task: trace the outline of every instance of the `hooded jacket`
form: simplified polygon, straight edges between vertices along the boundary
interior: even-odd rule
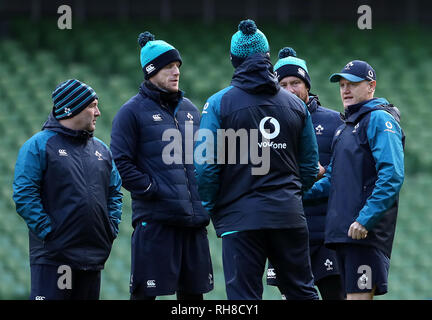
[[[202,206],[198,193],[194,172],[193,157],[193,139],[195,131],[199,129],[200,117],[198,109],[186,98],[180,90],[178,94],[169,94],[154,86],[147,80],[141,84],[138,94],[134,96],[122,106],[114,118],[111,135],[111,148],[114,158],[123,181],[124,188],[130,191],[132,200],[132,223],[134,227],[140,222],[149,222],[154,221],[171,225],[189,227],[200,227],[208,225],[210,219]]]
[[[304,103],[294,95],[280,88],[273,72],[273,68],[267,54],[256,54],[247,58],[235,71],[230,86],[222,90],[210,97],[203,108],[200,134],[197,140],[195,156],[198,186],[203,204],[210,214],[218,236],[222,236],[231,232],[271,228],[285,228],[304,227],[306,223],[302,203],[302,188],[307,188],[312,185],[318,172],[318,152],[316,140],[310,116]],[[229,138],[221,139],[226,134],[238,134],[240,139],[234,140]]]
[[[339,112],[321,106],[320,102],[317,95],[311,95],[307,104],[308,110],[310,112],[318,145],[319,155],[319,161],[322,166],[326,168],[330,164],[332,143],[334,135],[339,126],[343,124]],[[311,244],[324,244],[325,223],[327,208],[327,203],[328,199],[324,198],[316,201],[310,200],[303,201],[304,209],[307,221],[309,232],[309,239]]]
[[[399,111],[384,98],[376,98],[348,107],[344,116],[345,123],[337,130],[333,143],[333,156],[324,178],[320,180],[305,194],[305,199],[329,196],[326,224],[325,241],[327,246],[332,247],[339,243],[352,243],[373,246],[381,250],[390,258],[391,254],[397,218],[399,193],[404,179],[404,134],[399,124],[400,118]],[[348,231],[350,226],[356,220],[368,230],[368,234],[365,239],[357,240],[348,237]]]
[[[66,264],[73,268],[87,270],[101,270],[110,253],[113,240],[116,238],[121,217],[122,203],[121,180],[108,147],[89,132],[72,130],[62,126],[51,113],[42,130],[27,141],[20,149],[16,164],[13,186],[13,196],[18,214],[25,220],[29,228],[30,248],[30,264]]]

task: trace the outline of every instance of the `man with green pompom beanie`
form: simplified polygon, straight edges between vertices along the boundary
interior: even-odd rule
[[[262,299],[263,287],[262,278],[267,258],[272,262],[278,274],[282,293],[286,299],[306,300],[319,298],[314,286],[309,257],[308,232],[302,206],[302,189],[307,189],[313,184],[318,173],[318,150],[310,116],[304,103],[294,95],[280,88],[270,60],[270,47],[267,39],[252,20],[240,21],[237,32],[231,37],[230,58],[235,69],[230,86],[218,92],[209,98],[203,108],[201,125],[195,149],[206,151],[195,155],[199,192],[204,206],[209,213],[218,236],[222,238],[222,252],[227,298],[236,300],[253,299]],[[208,132],[212,133],[213,139],[209,138]],[[235,142],[240,139],[240,146]],[[228,158],[228,165],[223,161]]]
[[[190,156],[184,146],[193,144],[194,133],[199,129],[200,113],[193,103],[187,99],[179,88],[180,68],[182,61],[178,50],[163,40],[156,40],[153,34],[147,31],[139,35],[138,42],[141,48],[139,57],[144,76],[144,81],[139,88],[139,92],[122,106],[113,120],[111,139],[111,149],[125,188],[131,193],[132,203],[132,223],[134,230],[132,237],[130,292],[132,300],[154,300],[157,296],[177,294],[177,300],[203,300],[203,294],[213,289],[213,273],[206,228],[209,223],[209,217],[202,205],[198,193],[193,162],[185,160]]]

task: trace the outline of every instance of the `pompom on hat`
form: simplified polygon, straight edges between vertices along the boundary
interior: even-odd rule
[[[182,60],[179,51],[171,45],[166,42],[162,40],[155,40],[155,36],[147,31],[140,34],[138,38],[138,42],[141,48],[140,55],[140,60],[141,64],[146,80],[147,80],[157,73],[160,70],[167,65],[175,61],[179,61],[181,66]]]
[[[274,66],[274,70],[279,82],[284,78],[288,76],[294,76],[299,78],[303,80],[310,91],[311,85],[311,81],[305,60],[298,58],[296,52],[293,48],[289,47],[285,47],[279,51],[278,55],[279,59]]]
[[[268,41],[266,37],[257,27],[253,20],[248,19],[240,22],[238,27],[238,31],[232,36],[230,49],[231,59],[232,63],[235,68],[241,64],[247,57],[252,55],[256,53],[266,53],[270,50]]]

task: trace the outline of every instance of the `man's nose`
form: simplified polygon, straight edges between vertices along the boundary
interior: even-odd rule
[[[99,117],[101,114],[101,113],[98,107],[96,107],[94,115],[95,117]]]
[[[173,68],[173,75],[177,75],[176,76],[180,74],[180,70],[179,67],[175,66]]]

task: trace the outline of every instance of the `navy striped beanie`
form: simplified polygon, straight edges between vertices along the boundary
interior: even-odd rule
[[[52,94],[53,105],[53,113],[56,119],[61,120],[70,118],[76,115],[86,108],[93,100],[98,99],[96,93],[91,87],[80,81],[75,79],[71,79],[63,82],[58,85],[55,89]]]

